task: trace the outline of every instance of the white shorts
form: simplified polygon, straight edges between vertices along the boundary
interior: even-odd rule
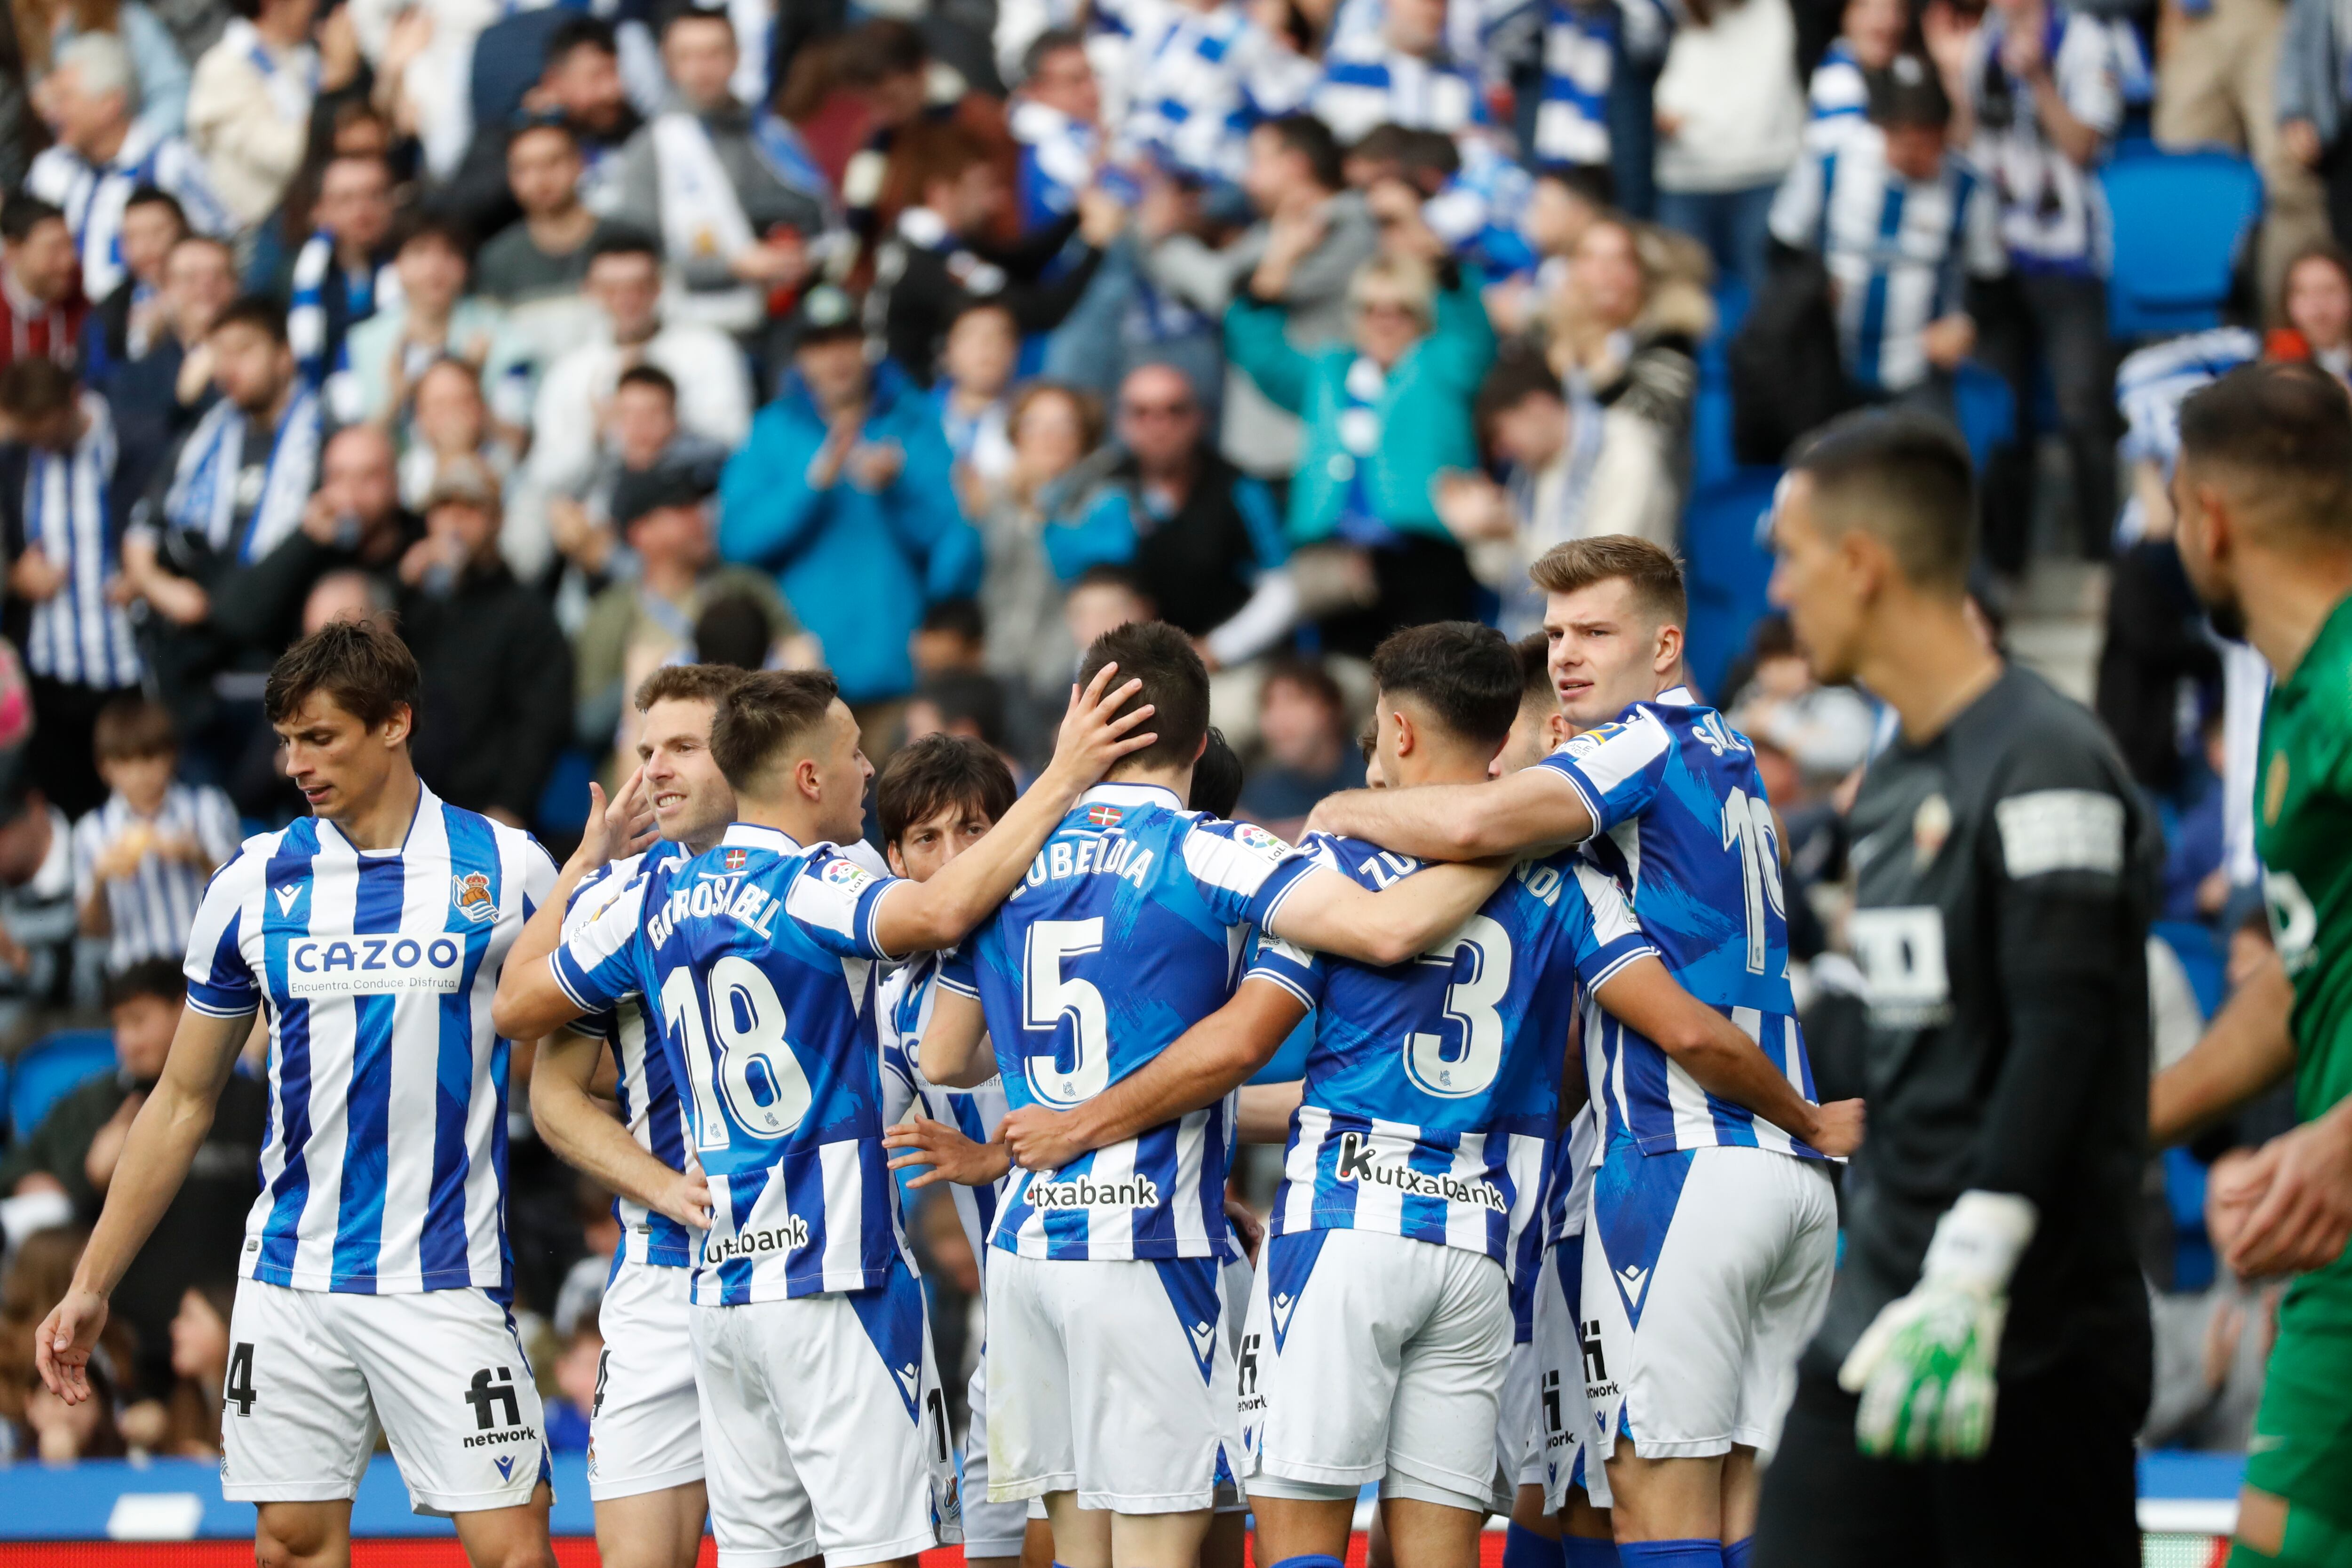
[[[1593,1507],[1604,1509],[1612,1506],[1605,1468],[1598,1459],[1588,1460],[1595,1426],[1586,1393],[1586,1377],[1600,1352],[1598,1338],[1588,1341],[1579,1313],[1585,1240],[1580,1233],[1568,1236],[1546,1250],[1536,1285],[1531,1355],[1535,1396],[1535,1438],[1529,1458],[1530,1477],[1545,1488],[1547,1513],[1558,1514],[1567,1504],[1570,1489],[1582,1488]]]
[[[549,1470],[541,1400],[508,1309],[477,1288],[381,1295],[297,1289],[247,1279],[237,1284],[230,1328],[231,1356],[225,1391],[222,1492],[230,1501],[318,1501],[353,1499],[382,1427],[418,1513],[449,1514],[526,1505]]]
[[[698,1399],[693,1371],[689,1268],[623,1262],[610,1279],[599,1308],[599,1325],[604,1346],[599,1366],[586,1468],[592,1500],[599,1502],[701,1481],[705,1473]]]
[[[1021,1556],[1029,1507],[1020,1500],[995,1503],[986,1500],[990,1476],[987,1451],[988,1406],[986,1347],[968,1384],[968,1426],[962,1457],[961,1502],[964,1560]]]
[[[1333,1228],[1271,1237],[1252,1298],[1241,1359],[1244,1484],[1264,1495],[1297,1495],[1285,1482],[1306,1483],[1315,1496],[1381,1479],[1385,1495],[1415,1496],[1486,1512],[1496,1488],[1498,1408],[1514,1333],[1508,1290],[1502,1267],[1484,1254],[1369,1231]]]
[[[1585,1243],[1580,1312],[1600,1345],[1586,1383],[1599,1458],[1605,1462],[1622,1434],[1647,1458],[1706,1457],[1744,1445],[1769,1456],[1794,1390],[1796,1359],[1824,1315],[1834,1268],[1836,1216],[1831,1182],[1820,1163],[1748,1147],[1714,1147],[1650,1156],[1622,1142],[1612,1147],[1597,1174]]]
[[[887,1561],[961,1539],[951,1453],[919,1284],[903,1270],[880,1289],[720,1307],[697,1306],[690,1316],[695,1375],[700,1393],[711,1522],[720,1568],[781,1568],[823,1552],[832,1568]]]
[[[1496,1513],[1509,1514],[1516,1504],[1517,1489],[1523,1485],[1543,1485],[1541,1440],[1538,1428],[1538,1375],[1532,1341],[1513,1342],[1507,1358],[1495,1434]]]
[[[995,1251],[986,1273],[990,1499],[1003,1502],[1076,1490],[1080,1507],[1137,1515],[1208,1510],[1235,1473],[1231,1456],[1239,1453],[1234,1353],[1228,1335],[1221,1266],[1213,1258],[1151,1260],[1049,1260]]]

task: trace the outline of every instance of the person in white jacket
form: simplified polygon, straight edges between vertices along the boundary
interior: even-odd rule
[[[1788,0],[1685,0],[1685,19],[1675,36],[1655,89],[1657,219],[1706,243],[1720,276],[1742,279],[1753,294],[1762,285],[1767,267],[1767,226],[1774,193],[1799,153],[1808,113],[1796,73],[1794,25]]]

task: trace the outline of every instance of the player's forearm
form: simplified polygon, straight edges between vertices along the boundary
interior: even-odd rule
[[[876,917],[876,934],[882,950],[895,958],[954,946],[1012,893],[1050,836],[1087,787],[1069,772],[1049,768],[983,837],[924,883],[903,883],[887,893]]]
[[[2191,1052],[2157,1075],[2150,1086],[2149,1140],[2152,1148],[2177,1142],[2288,1076],[2294,1068],[2294,1048],[2290,1023],[2294,992],[2282,965],[2273,954],[2230,997]]]
[[[1373,893],[1334,871],[1309,872],[1307,880],[1317,896],[1302,900],[1297,895],[1311,890],[1304,885],[1278,907],[1271,928],[1278,937],[1305,947],[1381,966],[1402,963],[1427,951],[1454,931],[1493,894],[1509,870],[1508,859],[1435,864],[1381,892]]]
[[[1356,790],[1328,797],[1312,813],[1310,826],[1336,834],[1365,839],[1398,853],[1431,860],[1463,860],[1516,854],[1533,847],[1578,842],[1591,833],[1591,818],[1571,784],[1549,769],[1528,769],[1489,784],[1429,785],[1412,789]]]
[[[1721,1013],[1688,994],[1656,958],[1642,958],[1626,964],[1594,992],[1604,1010],[1658,1046],[1707,1093],[1739,1105],[1791,1136],[1809,1141],[1815,1135],[1819,1108],[1806,1099],[1754,1041]]]
[[[932,1015],[918,1049],[924,1077],[938,1087],[959,1089],[977,1088],[996,1071],[983,1011],[976,999],[941,986],[936,994]]]
[[[530,1104],[534,1128],[562,1160],[628,1199],[654,1207],[677,1173],[637,1143],[624,1126],[593,1099],[580,1074],[579,1052],[595,1053],[597,1043],[574,1037],[562,1044],[552,1038],[542,1043],[530,1081]]]
[[[493,1002],[492,1022],[499,1034],[509,1039],[538,1038],[552,1033],[580,1016],[583,1010],[556,982],[552,957],[543,954],[533,960],[519,963],[511,954],[503,966]]]
[[[1245,981],[1232,1001],[1193,1026],[1145,1066],[1070,1112],[1073,1131],[1087,1148],[1100,1148],[1129,1139],[1190,1112],[1215,1103],[1238,1089],[1273,1057],[1305,1013],[1305,1007],[1288,989],[1265,981]]]
[[[1244,1143],[1279,1145],[1287,1142],[1291,1120],[1303,1100],[1303,1079],[1276,1084],[1244,1084],[1238,1094],[1235,1133],[1238,1141]]]

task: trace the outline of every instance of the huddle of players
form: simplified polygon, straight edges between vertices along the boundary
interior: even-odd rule
[[[1379,1481],[1390,1552],[1402,1568],[1468,1563],[1483,1517],[1539,1478],[1574,1562],[1743,1563],[1762,1502],[1766,1561],[1890,1562],[1934,1531],[2037,1521],[1985,1560],[2024,1561],[2065,1537],[2037,1510],[1979,1502],[1935,1457],[2084,1478],[2130,1500],[2128,1421],[1990,1423],[2011,1278],[2042,1372],[2081,1352],[2076,1296],[2108,1301],[2111,1178],[2137,1145],[2082,1110],[2147,1040],[2137,962],[2147,824],[2109,753],[2030,676],[1961,657],[1969,468],[1949,438],[1883,416],[1833,431],[1801,461],[1776,519],[1780,594],[1825,677],[1868,679],[1905,724],[1856,804],[1875,1120],[1849,1188],[1850,1257],[1832,1299],[1835,1216],[1823,1160],[1856,1150],[1860,1104],[1816,1105],[1790,993],[1779,844],[1748,743],[1680,685],[1682,583],[1670,557],[1624,538],[1568,544],[1539,563],[1555,712],[1580,733],[1547,755],[1516,652],[1485,627],[1413,627],[1379,650],[1378,789],[1333,797],[1302,846],[1185,809],[1208,719],[1205,672],[1181,635],[1134,625],[1089,648],[1052,764],[1017,800],[990,757],[950,741],[912,747],[885,782],[888,865],[856,846],[870,765],[825,675],[667,670],[646,687],[644,765],[559,875],[527,837],[435,801],[406,765],[415,670],[385,633],[331,626],[279,661],[267,706],[317,816],[251,841],[209,890],[190,946],[191,1010],[68,1297],[38,1333],[43,1375],[79,1399],[107,1294],[178,1181],[256,1010],[268,1016],[274,1113],[233,1329],[224,1491],[257,1501],[265,1563],[348,1562],[348,1502],[381,1419],[417,1507],[452,1513],[477,1565],[550,1563],[537,1402],[509,1320],[501,1194],[507,1039],[548,1039],[531,1092],[550,1142],[625,1195],[591,1464],[603,1553],[633,1568],[689,1562],[706,1502],[725,1568],[897,1563],[962,1532],[971,1556],[1012,1556],[1034,1500],[1067,1568],[1165,1568],[1192,1562],[1240,1483],[1267,1563],[1336,1568],[1361,1484]],[[937,1371],[891,1180],[892,1149],[971,1184],[988,1327],[961,1510]],[[1285,1177],[1244,1311],[1223,1191],[1234,1141],[1284,1135]],[[1312,1010],[1314,1037],[1296,1105],[1235,1092]],[[1807,1440],[1759,1480],[1793,1394]],[[608,1058],[621,1120],[597,1106]]]

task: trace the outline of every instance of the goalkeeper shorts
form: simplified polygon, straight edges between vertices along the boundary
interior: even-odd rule
[[[2339,1538],[2352,1540],[2352,1268],[2343,1263],[2297,1282],[2281,1305],[2278,1332],[2268,1364],[2244,1479],[2247,1486],[2287,1500],[2292,1515],[2306,1509],[2323,1516]]]

